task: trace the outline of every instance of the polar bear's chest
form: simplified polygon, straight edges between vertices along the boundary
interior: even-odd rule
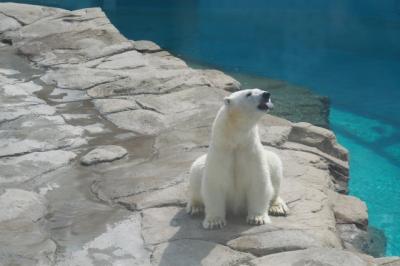
[[[246,197],[248,192],[249,182],[249,175],[252,175],[248,171],[247,167],[242,164],[237,162],[238,158],[235,158],[234,161],[233,170],[230,178],[228,182],[228,187],[229,185],[227,196],[227,206],[230,211],[236,214],[238,214],[245,211],[246,201]]]

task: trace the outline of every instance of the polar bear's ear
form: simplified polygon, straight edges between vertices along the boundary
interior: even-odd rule
[[[225,97],[224,99],[224,103],[227,107],[228,106],[231,104],[231,99],[229,97]]]

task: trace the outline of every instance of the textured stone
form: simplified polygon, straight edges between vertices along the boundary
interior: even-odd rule
[[[119,127],[125,129],[129,130],[142,135],[155,135],[161,132],[166,126],[164,116],[160,114],[153,111],[145,110],[133,110],[131,111],[126,111],[114,113],[107,115],[107,119],[108,119]]]
[[[27,249],[2,245],[0,254],[2,263],[20,265],[51,265],[56,261],[65,265],[121,264],[125,265],[174,264],[178,261],[186,265],[255,264],[272,261],[290,264],[351,263],[356,266],[361,261],[375,263],[373,258],[333,249],[319,249],[325,247],[342,248],[342,234],[346,248],[350,242],[336,219],[339,211],[334,212],[334,200],[329,195],[331,190],[346,191],[348,178],[347,151],[337,143],[333,132],[304,123],[295,124],[267,114],[260,124],[261,138],[267,149],[274,151],[282,158],[284,166],[282,195],[291,209],[288,217],[272,217],[272,224],[255,227],[246,224],[244,216],[228,217],[228,227],[217,231],[205,231],[201,225],[202,217],[192,218],[184,212],[188,172],[191,163],[208,149],[211,124],[224,97],[231,91],[240,89],[239,82],[219,71],[189,68],[185,62],[148,41],[130,41],[120,34],[99,8],[72,11],[5,3],[0,6],[0,39],[6,46],[0,46],[1,63],[0,82],[0,162],[6,170],[6,186],[18,186],[39,191],[49,199],[51,212],[47,216],[52,228],[40,227],[28,237],[27,241],[43,239]],[[319,125],[327,126],[327,113],[328,101],[307,91],[279,81],[260,79],[260,87],[271,91],[279,114],[297,121],[312,121]],[[129,157],[110,164],[98,164],[94,167],[83,167],[70,161],[78,154],[104,144],[118,144],[129,150]],[[18,57],[8,59],[3,56],[6,48],[15,50],[40,68],[33,70],[25,61],[14,64]],[[277,254],[256,258],[249,254],[226,247],[227,242],[233,247],[260,255],[278,252]],[[352,213],[342,216],[358,225],[365,224],[364,218],[351,217]],[[40,83],[23,81],[19,76],[24,76],[25,80],[34,80],[39,76],[48,85],[41,88]],[[48,239],[49,233],[58,243],[58,257],[55,261],[55,243]],[[137,212],[130,214],[125,210],[113,207],[117,204]],[[102,203],[90,200],[89,189]],[[18,74],[10,72],[9,65],[14,66]],[[40,224],[45,220],[43,215],[35,224]],[[56,109],[46,102],[58,103]],[[301,251],[281,252],[296,249],[306,249]]]
[[[124,111],[130,110],[134,110],[139,109],[139,108],[135,101],[131,99],[95,99],[97,100],[93,100],[93,102],[97,110],[102,114],[106,114]]]
[[[146,266],[150,265],[150,255],[148,251],[144,246],[141,234],[140,215],[134,214],[130,216],[130,217],[108,227],[107,231],[97,237],[84,245],[82,249],[75,251],[57,264],[62,266],[99,265],[112,265],[135,266]]]
[[[120,79],[121,77],[107,71],[95,70],[91,68],[80,67],[74,66],[65,67],[49,71],[43,76],[42,75],[41,79],[48,84],[53,85],[63,89],[78,90],[84,90],[93,87],[97,85],[111,82]]]
[[[63,166],[68,164],[72,160],[76,157],[76,154],[70,151],[56,150],[57,151],[37,152],[31,153],[17,157],[1,158],[0,161],[0,184],[16,183],[21,182],[25,182],[32,179]]]
[[[355,224],[362,228],[366,228],[368,224],[368,218],[367,207],[365,203],[357,198],[353,196],[332,193],[331,195],[332,199],[333,209],[338,223],[351,224]]]
[[[290,141],[297,142],[313,147],[316,147],[322,151],[335,157],[339,159],[347,161],[348,159],[348,151],[343,147],[337,143],[336,138],[332,131],[303,122],[298,123],[294,123],[291,131],[289,137],[288,137]]]
[[[15,75],[21,72],[18,71],[13,69],[8,69],[0,68],[0,74],[3,75],[9,76],[11,75]]]
[[[375,259],[375,261],[373,261],[379,265],[392,266],[399,266],[400,264],[400,257],[396,257],[395,256],[391,257],[384,257]]]
[[[133,48],[139,52],[148,53],[158,52],[162,50],[158,45],[153,42],[146,40],[140,40],[136,41],[133,41]]]
[[[385,255],[386,245],[386,239],[383,232],[370,226],[366,231],[358,228],[355,224],[338,224],[337,227],[340,237],[343,241],[345,248],[352,251],[369,254],[375,257],[381,257]]]
[[[61,9],[45,7],[41,6],[24,4],[8,3],[0,3],[0,9],[2,13],[9,17],[14,18],[22,25],[32,24],[34,22],[45,17],[62,12]]]
[[[124,156],[128,154],[126,149],[122,147],[114,145],[103,145],[105,146],[100,146],[92,150],[81,158],[80,160],[83,165],[90,165],[105,162],[111,162],[124,157]]]
[[[8,16],[3,15],[5,14],[0,13],[0,33],[7,31],[15,30],[19,28],[21,25],[17,20],[12,18]]]
[[[33,260],[48,266],[53,260],[56,247],[53,241],[49,240],[46,231],[46,225],[44,217],[47,213],[47,204],[45,199],[41,196],[35,193],[18,189],[8,189],[0,195],[0,260],[7,265],[15,263],[19,265],[29,265]]]
[[[292,129],[292,124],[288,121],[284,119],[270,115],[266,115],[260,122],[259,131],[261,140],[264,145],[280,146],[288,141],[288,137]]]
[[[304,265],[308,265],[323,266],[327,265],[332,266],[365,266],[370,265],[360,257],[353,253],[346,251],[342,251],[337,249],[317,248],[313,248],[299,251],[284,252],[276,254],[266,256],[255,259],[250,261],[251,265],[277,265],[281,266]]]
[[[314,247],[318,247],[322,246],[321,243],[309,235],[300,230],[279,230],[277,231],[267,232],[254,235],[243,236],[232,240],[227,243],[228,246],[235,250],[243,251],[244,252],[248,252],[257,256],[262,256],[281,252],[305,249]]]
[[[63,148],[75,148],[83,145],[87,143],[85,139],[81,137],[83,133],[83,129],[79,127],[75,127],[70,125],[58,125],[52,124],[48,128],[44,125],[40,125],[38,120],[24,118],[26,123],[22,123],[22,127],[17,130],[11,130],[7,132],[4,131],[0,132],[0,157],[20,155],[31,152],[45,151]]]
[[[198,217],[193,218],[186,214],[184,208],[172,207],[163,207],[161,208],[151,208],[143,210],[143,218],[142,222],[143,226],[143,237],[146,244],[154,245],[169,241],[173,241],[183,239],[195,239],[214,242],[224,244],[228,241],[241,235],[250,234],[254,234],[269,231],[274,231],[279,229],[273,224],[269,224],[256,227],[247,225],[244,218],[239,217],[230,220],[228,226],[220,230],[204,230],[201,224],[202,218]]]
[[[86,93],[86,92],[79,90],[73,90],[65,89],[55,88],[49,96],[49,100],[59,103],[63,103],[81,101],[90,99],[90,98]]]
[[[108,57],[98,64],[96,66],[97,69],[133,69],[146,66],[147,65],[147,61],[142,54],[136,51],[129,51],[122,53],[118,54]]]
[[[231,92],[236,91],[240,89],[240,83],[231,77],[218,70],[202,70],[203,74],[211,81],[212,86],[226,90]]]
[[[156,246],[152,256],[152,265],[177,266],[198,265],[202,265],[206,266],[211,265],[234,265],[246,262],[255,257],[252,255],[232,250],[227,247],[214,243],[200,240],[179,240],[171,242],[165,243]]]

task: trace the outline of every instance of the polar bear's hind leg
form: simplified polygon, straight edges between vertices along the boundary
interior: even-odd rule
[[[283,177],[283,168],[281,160],[275,153],[265,150],[264,155],[268,160],[271,173],[271,180],[274,192],[272,198],[269,208],[269,214],[275,216],[285,216],[289,213],[289,209],[284,200],[279,196],[280,192],[280,188]]]
[[[187,213],[191,215],[198,215],[204,212],[204,204],[202,200],[201,191],[201,186],[204,169],[206,156],[205,154],[197,159],[192,165],[190,170],[189,191],[189,197],[188,202],[186,208]]]

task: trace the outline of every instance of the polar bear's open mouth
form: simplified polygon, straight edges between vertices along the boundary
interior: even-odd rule
[[[270,97],[268,100],[262,99],[257,107],[259,108],[257,109],[264,111],[268,111],[269,109],[273,109],[273,102],[272,104]]]

